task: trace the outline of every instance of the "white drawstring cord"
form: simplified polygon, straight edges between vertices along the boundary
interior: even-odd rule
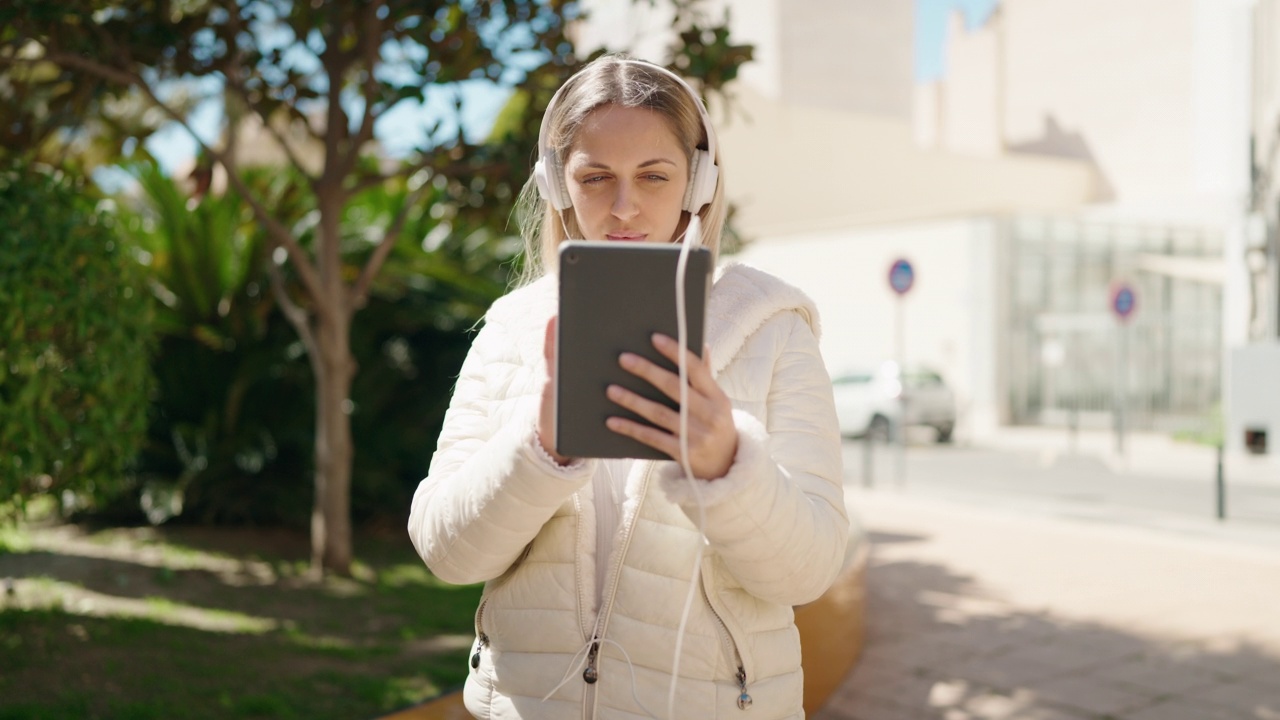
[[[597,642],[611,644],[617,647],[624,657],[628,665],[631,679],[631,696],[636,704],[646,715],[654,720],[660,719],[641,702],[636,692],[636,680],[633,663],[630,659],[629,655],[621,644],[613,640],[605,638],[599,638]]]
[[[567,670],[560,683],[551,689],[541,700],[544,702],[549,699],[552,695],[566,684],[574,675],[578,673],[588,659],[591,646],[600,641],[594,638],[589,641],[572,656],[570,668]],[[581,656],[581,662],[577,659]]]

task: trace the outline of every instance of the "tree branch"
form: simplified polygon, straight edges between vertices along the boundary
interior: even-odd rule
[[[284,153],[289,163],[293,165],[301,175],[310,182],[312,178],[296,153],[284,136],[272,122],[267,112],[263,110],[261,104],[252,102],[245,87],[245,80],[240,68],[239,56],[241,52],[237,49],[235,58],[224,73],[228,87],[236,94],[242,106],[250,109],[260,120],[264,128],[272,137]]]
[[[372,139],[375,119],[374,110],[378,84],[374,74],[380,50],[380,40],[384,22],[377,17],[377,4],[370,3],[365,12],[360,50],[365,67],[366,74],[362,85],[364,104],[360,126],[351,142],[350,154],[345,165],[347,175],[356,167],[361,147]]]
[[[295,265],[304,285],[315,300],[321,312],[325,312],[327,307],[317,273],[307,254],[283,225],[269,213],[235,170],[234,162],[226,155],[210,147],[194,132],[186,118],[158,98],[153,89],[138,74],[108,66],[85,57],[67,53],[50,53],[41,58],[62,67],[69,67],[127,86],[136,86],[144,93],[152,104],[189,132],[202,150],[211,158],[226,169],[229,180],[243,196],[253,209],[255,217],[268,228],[268,237],[278,245],[284,248]]]
[[[268,116],[256,105],[250,105],[255,113],[261,120],[264,126],[284,152],[288,160],[309,183],[315,179],[307,170],[300,157],[291,146],[282,132],[273,124]]]
[[[393,179],[401,177],[410,178],[415,174],[432,166],[435,160],[435,156],[424,152],[422,159],[407,168],[390,173],[375,173],[357,181],[348,188],[349,192],[354,195]]]
[[[318,362],[318,347],[308,319],[308,313],[289,297],[280,269],[272,258],[268,257],[266,261],[273,295],[279,304],[284,315],[293,327],[304,344],[313,365]]]
[[[405,200],[385,232],[352,288],[348,307],[350,312],[360,309],[367,303],[369,287],[394,247],[396,237],[400,234],[407,219],[410,210],[421,198],[427,186],[426,183],[408,194]]]

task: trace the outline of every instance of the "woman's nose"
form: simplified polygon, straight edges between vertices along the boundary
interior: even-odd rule
[[[617,191],[610,211],[617,219],[627,220],[637,215],[639,210],[636,199],[635,188],[626,182],[619,182],[617,186]]]

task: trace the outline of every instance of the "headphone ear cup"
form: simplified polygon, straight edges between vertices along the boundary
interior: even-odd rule
[[[542,157],[535,163],[533,171],[534,179],[540,194],[555,210],[562,211],[568,209],[572,204],[567,189],[564,184],[563,171],[553,153],[543,153]]]
[[[696,213],[713,200],[717,184],[719,169],[710,153],[705,150],[695,150],[691,159],[693,168],[685,198],[683,209],[692,213]]]

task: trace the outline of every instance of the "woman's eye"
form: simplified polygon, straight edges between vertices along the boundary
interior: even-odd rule
[[[663,175],[657,174],[651,174],[644,176],[644,179],[651,181],[666,181],[667,177]]]
[[[583,178],[581,182],[584,184],[595,184],[604,181],[609,177],[606,175],[593,175]]]

